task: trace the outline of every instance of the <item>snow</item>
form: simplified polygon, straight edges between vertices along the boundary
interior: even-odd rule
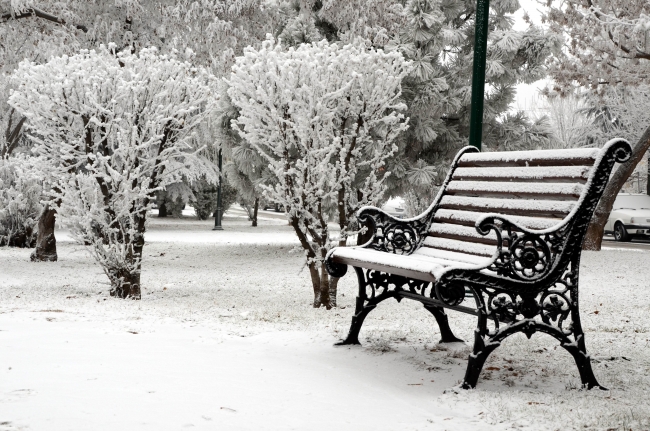
[[[473,226],[477,220],[485,216],[485,213],[466,211],[441,209],[436,212],[435,221],[441,221],[454,220],[452,221],[471,223]],[[560,223],[561,219],[543,218],[507,215],[508,219],[513,221],[525,227],[536,229],[545,229],[556,225]]]
[[[470,227],[468,226],[440,223],[432,223],[428,232],[434,235],[452,235],[465,237],[469,240],[474,239],[489,239],[496,240],[497,238],[495,233],[491,230],[486,236],[479,234],[474,226]]]
[[[460,162],[502,162],[525,161],[533,162],[543,160],[581,160],[586,158],[595,160],[600,152],[598,148],[581,148],[577,149],[565,149],[521,151],[485,152],[475,153],[469,153],[465,154],[460,158]]]
[[[451,181],[446,188],[446,192],[479,192],[512,193],[515,198],[517,193],[532,194],[579,196],[583,190],[582,184],[562,183],[536,183],[514,182],[471,181]]]
[[[362,347],[332,347],[348,330],[356,293],[356,278],[352,270],[339,283],[339,307],[329,311],[311,308],[312,291],[301,253],[289,253],[295,243],[285,222],[266,220],[253,229],[245,220],[225,215],[223,232],[210,231],[213,221],[153,219],[146,235],[142,301],[116,300],[107,295],[106,275],[84,250],[71,242],[59,241],[59,262],[29,263],[29,249],[0,249],[0,430],[244,430],[464,430],[647,429],[650,425],[650,301],[647,294],[650,272],[645,251],[613,250],[583,253],[581,268],[581,305],[583,326],[596,377],[610,391],[580,391],[577,370],[568,354],[544,334],[511,337],[489,357],[475,391],[452,391],[464,375],[469,346],[436,344],[440,336],[432,316],[414,301],[386,301],[370,314],[361,333]],[[449,311],[450,324],[459,338],[472,341],[476,317]],[[182,232],[197,239],[205,233],[234,240],[181,241]],[[236,239],[259,231],[257,243],[236,243]],[[287,243],[276,239],[286,234]]]
[[[447,206],[453,206],[474,207],[490,209],[497,211],[501,209],[532,211],[568,213],[576,206],[576,201],[560,201],[529,199],[510,199],[486,198],[455,196],[446,195],[442,197],[440,204],[442,207]]]
[[[432,274],[444,268],[435,259],[424,256],[402,255],[355,247],[339,247],[330,252],[330,254],[335,262],[379,270],[388,267],[397,275],[412,276],[414,272],[420,274],[420,277],[430,281],[436,280]]]
[[[424,241],[422,245],[435,248],[440,248],[452,251],[470,254],[475,254],[487,256],[492,256],[496,250],[496,246],[481,244],[436,237],[427,237]]]
[[[464,178],[468,177],[486,179],[494,178],[505,179],[541,179],[564,178],[587,179],[591,168],[587,166],[583,166],[539,167],[535,166],[527,167],[516,167],[487,167],[465,168],[460,167],[454,170],[452,178]]]

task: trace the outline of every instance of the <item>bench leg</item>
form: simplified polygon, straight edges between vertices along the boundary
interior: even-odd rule
[[[539,321],[531,314],[520,320],[512,322],[488,335],[486,314],[480,313],[478,327],[475,331],[475,340],[473,350],[468,359],[466,374],[462,385],[463,389],[470,389],[475,387],[487,357],[509,336],[519,332],[523,333],[529,338],[536,332],[546,333],[559,341],[561,346],[572,355],[577,366],[583,387],[587,389],[599,388],[606,390],[597,381],[592,369],[590,358],[587,354],[577,306],[575,303],[569,305],[572,315],[573,339],[559,328],[543,320]],[[573,297],[577,299],[577,291]],[[543,312],[540,307],[540,316]]]
[[[561,346],[572,355],[578,368],[583,387],[589,389],[598,388],[604,390],[608,390],[598,383],[592,369],[589,355],[587,355],[584,341],[584,337],[582,334],[577,337],[578,338],[577,342],[569,344],[562,343]]]
[[[364,305],[365,301],[365,298],[357,297],[356,302],[355,314],[353,316],[349,332],[345,340],[335,344],[336,345],[360,345],[358,336],[366,316],[376,307],[376,304],[372,305]]]
[[[460,342],[464,342],[464,340],[457,338],[453,333],[449,325],[448,321],[448,317],[443,308],[424,304],[424,308],[428,310],[435,318],[439,327],[441,335],[440,343]]]
[[[475,332],[475,339],[472,353],[469,355],[467,367],[465,376],[463,380],[462,387],[464,389],[471,389],[475,388],[480,374],[487,358],[491,353],[494,350],[500,345],[500,342],[491,341],[486,344],[478,328]]]
[[[357,275],[359,286],[359,292],[356,301],[355,313],[354,313],[348,335],[346,339],[334,345],[360,345],[358,337],[361,328],[367,315],[382,301],[389,298],[396,298],[396,291],[388,289],[388,283],[391,282],[388,277],[393,277],[379,272],[374,272],[367,277],[364,274],[363,269],[354,266]],[[371,290],[371,294],[367,294],[367,288]]]

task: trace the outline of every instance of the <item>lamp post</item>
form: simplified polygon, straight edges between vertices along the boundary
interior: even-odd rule
[[[222,152],[220,148],[218,158],[219,178],[219,182],[217,192],[217,206],[216,210],[214,214],[215,220],[215,224],[212,230],[223,230],[223,227],[221,226],[222,216],[222,181],[223,177],[222,172]]]
[[[483,125],[483,115],[485,76],[488,27],[489,9],[489,0],[477,0],[475,27],[475,40],[473,65],[471,105],[469,143],[480,151]]]

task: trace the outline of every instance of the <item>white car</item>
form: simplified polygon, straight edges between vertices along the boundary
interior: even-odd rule
[[[605,233],[613,234],[616,241],[628,241],[634,236],[644,236],[648,237],[650,234],[650,195],[642,194],[635,194],[621,193],[617,196],[608,220],[605,226]]]

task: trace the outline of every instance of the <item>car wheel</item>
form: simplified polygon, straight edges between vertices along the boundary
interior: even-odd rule
[[[630,241],[630,236],[626,230],[623,224],[619,222],[618,221],[615,225],[614,230],[614,237],[616,241],[625,242]]]

